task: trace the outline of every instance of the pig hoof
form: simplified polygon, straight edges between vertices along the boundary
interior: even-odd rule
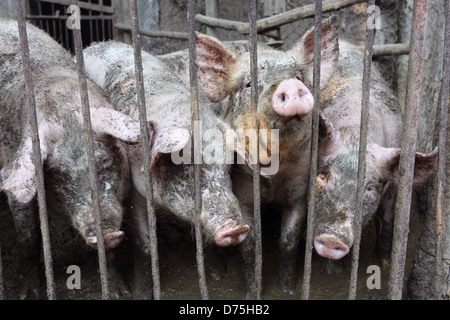
[[[250,229],[248,225],[239,225],[229,229],[225,230],[218,233],[215,237],[215,241],[218,246],[223,246],[221,247],[240,244],[246,237]]]
[[[41,284],[37,276],[35,277],[26,278],[22,275],[20,275],[19,278],[19,298],[20,300],[31,299],[42,299],[41,292]]]

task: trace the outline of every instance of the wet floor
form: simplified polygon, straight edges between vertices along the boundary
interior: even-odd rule
[[[52,247],[57,299],[101,299],[100,281],[97,264],[97,252],[87,247],[82,240],[71,227],[66,224],[66,227],[58,229],[59,233],[65,233],[64,238],[52,232]],[[161,287],[161,299],[201,299],[196,266],[195,243],[191,234],[192,228],[188,226],[173,226],[165,224],[158,226],[158,238]],[[263,299],[274,300],[301,299],[304,253],[304,243],[299,248],[298,278],[297,292],[293,295],[284,294],[279,288],[277,282],[278,269],[277,256],[277,237],[278,223],[277,218],[267,217],[263,217]],[[326,260],[313,252],[310,299],[347,299],[348,294],[351,264],[350,254],[342,260],[344,269],[338,274],[329,274],[325,272]],[[243,277],[240,253],[237,247],[231,247],[220,251],[226,271],[221,280],[207,279],[209,298],[214,299],[239,300],[243,298]],[[386,299],[389,275],[389,268],[382,269],[380,278],[381,282],[380,289],[368,289],[367,282],[372,273],[366,273],[369,265],[380,265],[374,251],[374,236],[377,223],[372,223],[364,232],[361,245],[357,289],[357,299]],[[13,222],[4,204],[0,214],[0,236],[2,255],[5,293],[6,299],[17,299],[17,254],[13,239]],[[122,299],[132,299],[130,285],[133,271],[132,267],[131,246],[127,238],[118,246],[116,254],[119,261],[119,266],[125,285],[122,291]],[[408,276],[414,247],[420,233],[420,220],[414,209],[411,218],[411,231],[409,235],[409,245],[405,275],[406,280]],[[70,274],[66,273],[66,267],[73,264],[78,265],[81,271],[81,289],[68,289],[66,283]],[[50,226],[65,224],[63,219],[50,216]],[[42,278],[44,284],[46,279]]]

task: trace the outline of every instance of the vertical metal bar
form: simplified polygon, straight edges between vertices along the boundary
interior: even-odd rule
[[[310,178],[308,188],[308,205],[307,230],[304,270],[302,292],[302,299],[307,300],[309,299],[310,291],[311,269],[311,265],[313,245],[313,231],[315,215],[315,196],[318,156],[318,140],[319,118],[320,86],[320,72],[321,50],[322,9],[322,0],[316,0],[315,5],[315,22],[314,45],[314,56],[313,81],[314,107],[312,113],[312,135],[311,144],[310,167]]]
[[[352,256],[352,267],[351,272],[349,294],[348,299],[353,300],[356,298],[356,294],[358,267],[361,236],[363,203],[364,189],[364,184],[366,165],[367,137],[368,130],[369,116],[370,84],[370,77],[371,65],[374,37],[374,30],[373,26],[369,24],[368,17],[367,19],[366,40],[364,54],[364,67],[362,83],[361,119],[360,120],[360,135],[358,161],[357,186],[354,223],[354,240]],[[370,7],[375,5],[375,0],[369,0],[367,4],[369,10]],[[368,11],[366,15],[370,15]]]
[[[427,19],[429,4],[429,0],[414,1],[412,26],[406,94],[405,111],[399,167],[399,176],[398,189],[395,210],[395,216],[393,245],[391,259],[392,263],[390,273],[388,298],[393,300],[395,299],[399,300],[402,296],[403,282],[409,226],[409,217],[411,202],[412,187],[415,159],[418,121],[421,99],[425,49],[426,31]]]
[[[253,176],[254,216],[253,214],[254,222],[255,250],[255,290],[256,288],[255,297],[257,300],[261,300],[262,286],[262,247],[261,224],[261,206],[260,183],[259,145],[259,124],[256,116],[258,105],[258,74],[257,51],[257,0],[250,0],[249,3],[250,40],[250,58],[251,80],[251,103],[252,125],[253,130],[256,132],[256,147],[255,163],[252,164]]]
[[[1,253],[1,243],[0,245],[0,300],[4,300],[4,289],[3,272],[3,267]]]
[[[445,221],[447,217],[443,214],[445,190],[446,172],[447,137],[448,121],[449,88],[450,82],[450,0],[445,0],[446,13],[445,18],[445,30],[443,60],[443,72],[441,86],[439,113],[437,115],[439,125],[437,129],[438,131],[438,148],[439,152],[436,179],[437,186],[436,191],[436,242],[434,291],[436,300],[440,298],[441,290],[439,289],[443,281],[442,276],[442,259],[443,257],[442,246],[444,234],[442,228],[445,230]]]
[[[32,132],[33,154],[33,163],[36,169],[36,177],[37,195],[39,210],[39,215],[43,245],[43,249],[47,290],[47,296],[50,301],[56,299],[52,257],[49,230],[44,183],[43,165],[42,163],[36,111],[34,88],[32,79],[31,66],[28,42],[25,18],[25,14],[22,0],[16,0],[17,13],[18,17],[18,26],[22,56],[22,61],[23,65],[27,98],[28,110],[30,117],[30,123]]]
[[[143,154],[146,195],[146,201],[148,217],[148,225],[150,237],[151,262],[152,268],[153,292],[153,296],[155,300],[161,300],[161,295],[159,269],[159,264],[158,249],[156,229],[156,218],[154,206],[152,178],[151,176],[150,147],[149,133],[147,125],[147,117],[145,99],[145,93],[141,51],[141,46],[139,30],[139,26],[136,0],[129,0],[132,31],[132,39],[134,51],[135,72],[136,76],[137,97],[139,110],[139,114],[141,134],[141,141]]]
[[[98,255],[102,294],[102,299],[108,299],[110,298],[108,285],[107,266],[104,239],[101,222],[102,222],[99,200],[98,181],[96,168],[94,148],[89,105],[88,93],[85,70],[83,51],[83,47],[81,35],[81,29],[74,28],[73,31],[75,55],[76,55],[77,69],[79,81],[82,110],[84,129],[84,135],[87,147],[86,149],[88,161],[89,173],[89,177],[92,195],[93,208],[98,246]],[[71,4],[78,6],[78,0],[71,0]]]
[[[188,12],[189,34],[189,60],[190,82],[191,112],[191,121],[193,133],[191,147],[192,145],[193,150],[192,154],[194,159],[194,185],[195,189],[194,193],[195,203],[195,222],[196,250],[197,267],[199,276],[199,283],[201,294],[203,300],[209,299],[208,289],[206,283],[202,237],[201,223],[200,216],[202,208],[201,189],[200,175],[201,173],[201,164],[196,163],[195,159],[201,159],[201,147],[196,144],[200,139],[199,117],[198,94],[197,67],[196,48],[195,21],[195,0],[188,0]]]

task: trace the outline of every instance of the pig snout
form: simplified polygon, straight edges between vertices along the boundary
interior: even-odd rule
[[[122,231],[115,231],[117,232],[112,232],[104,234],[104,239],[105,249],[111,249],[115,247],[121,242],[124,237],[124,232]],[[97,237],[95,236],[91,236],[87,238],[87,243],[92,247],[96,249],[97,249]]]
[[[242,225],[238,224],[234,221],[230,226],[223,228],[217,233],[215,237],[215,241],[218,246],[228,246],[240,244],[246,237],[250,229],[249,225]]]
[[[342,242],[339,238],[333,235],[327,234],[323,234],[314,238],[314,246],[318,254],[326,258],[337,260],[343,258],[349,251],[349,247]]]
[[[308,88],[300,81],[296,79],[288,79],[282,81],[278,86],[273,95],[272,100],[272,107],[277,114],[283,117],[304,116],[308,114],[312,111],[314,103],[314,99]]]

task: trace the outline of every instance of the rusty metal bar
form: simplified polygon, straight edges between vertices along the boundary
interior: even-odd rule
[[[315,13],[315,9],[314,4],[309,4],[282,13],[258,20],[257,23],[257,31],[262,32],[266,30],[276,28],[289,23],[313,16]],[[196,14],[196,21],[211,27],[216,27],[225,29],[234,30],[242,34],[249,34],[250,30],[249,23],[216,18],[200,14]],[[333,0],[329,1],[323,1],[323,5],[322,12],[334,11],[344,7],[359,3],[365,2],[367,0]]]
[[[0,245],[0,300],[4,300],[5,298],[4,293],[4,289],[3,272],[3,267],[1,255],[1,243]]]
[[[251,102],[252,126],[256,133],[256,145],[258,146],[256,149],[255,162],[252,166],[253,174],[253,183],[254,211],[253,215],[254,223],[255,253],[255,290],[256,288],[255,297],[257,300],[261,300],[262,286],[262,246],[261,223],[261,205],[260,182],[259,146],[259,124],[256,117],[258,106],[258,73],[257,50],[257,29],[256,25],[257,19],[257,0],[249,0],[249,7],[250,39],[250,57],[251,79]]]
[[[132,38],[134,54],[137,94],[141,135],[141,140],[143,155],[146,195],[146,201],[148,217],[148,225],[150,236],[150,244],[153,287],[153,296],[155,300],[160,300],[161,296],[159,268],[159,262],[156,228],[156,218],[154,206],[152,178],[151,175],[150,145],[149,133],[147,125],[147,117],[145,99],[144,77],[143,72],[141,52],[141,46],[140,37],[138,29],[139,24],[138,19],[137,4],[136,0],[129,0],[132,29]]]
[[[18,20],[18,26],[24,73],[25,81],[25,86],[27,97],[27,105],[30,118],[30,122],[32,133],[33,155],[33,163],[36,169],[36,181],[40,223],[43,246],[43,250],[45,267],[45,272],[47,288],[47,296],[50,301],[56,299],[52,258],[46,202],[43,167],[41,156],[40,143],[38,128],[36,109],[34,90],[28,42],[24,9],[22,0],[16,0],[16,4]]]
[[[435,268],[434,291],[436,301],[440,298],[440,287],[443,281],[442,276],[443,252],[442,247],[443,239],[445,236],[445,222],[448,217],[446,217],[444,200],[445,192],[446,170],[447,139],[448,121],[449,88],[450,82],[450,0],[445,0],[446,11],[445,22],[445,29],[443,61],[443,72],[441,86],[439,112],[436,117],[438,121],[438,148],[439,152],[436,179],[437,184],[436,193],[436,231]],[[444,232],[441,231],[444,227]]]
[[[80,94],[84,128],[84,136],[86,143],[86,149],[88,161],[89,175],[90,184],[92,195],[93,211],[94,215],[97,239],[98,256],[102,295],[102,299],[109,299],[110,297],[108,285],[108,276],[104,238],[101,223],[102,221],[99,200],[99,191],[97,173],[96,168],[93,135],[91,124],[89,103],[84,61],[82,40],[81,35],[81,29],[73,28],[74,48],[76,59],[80,90]],[[71,0],[72,5],[78,6],[78,0]]]
[[[161,31],[144,29],[140,29],[139,31],[141,35],[147,36],[150,37],[164,37],[171,38],[175,39],[188,40],[189,36],[190,35],[186,32],[166,31]],[[131,31],[131,27],[123,23],[115,23],[114,27],[117,29],[127,31]]]
[[[429,0],[414,1],[409,61],[404,120],[399,167],[399,176],[398,189],[395,210],[395,216],[393,245],[391,259],[392,263],[390,273],[388,298],[394,300],[402,299],[403,282],[409,226],[409,219],[415,159],[418,121],[421,99],[424,62],[427,18],[429,5]]]
[[[308,300],[310,293],[311,269],[313,242],[313,233],[315,214],[315,198],[318,157],[319,106],[320,98],[320,73],[321,51],[322,8],[322,0],[316,0],[315,5],[315,22],[314,47],[313,87],[314,105],[312,113],[312,131],[311,146],[309,182],[307,199],[308,203],[307,230],[304,270],[303,278],[302,295],[302,300]]]
[[[367,22],[366,39],[364,54],[364,67],[362,83],[361,119],[360,120],[360,135],[358,159],[357,186],[354,223],[354,240],[352,256],[352,263],[349,293],[348,299],[353,301],[356,297],[357,280],[358,270],[361,236],[363,203],[364,192],[365,190],[364,185],[366,165],[367,137],[368,132],[369,116],[370,84],[370,76],[374,37],[374,27]],[[375,0],[369,0],[367,4],[368,8],[375,5]],[[369,12],[366,13],[369,17]]]
[[[195,23],[194,17],[195,15],[195,0],[188,0],[188,12],[189,34],[189,60],[190,82],[191,112],[192,137],[191,144],[194,161],[194,187],[195,213],[195,220],[196,254],[197,266],[201,296],[203,300],[209,299],[208,288],[207,288],[204,261],[201,223],[200,216],[202,208],[201,189],[201,183],[200,179],[201,171],[201,163],[197,163],[196,159],[201,159],[201,146],[196,144],[201,141],[200,135],[199,120],[198,89],[197,70],[196,44]]]

